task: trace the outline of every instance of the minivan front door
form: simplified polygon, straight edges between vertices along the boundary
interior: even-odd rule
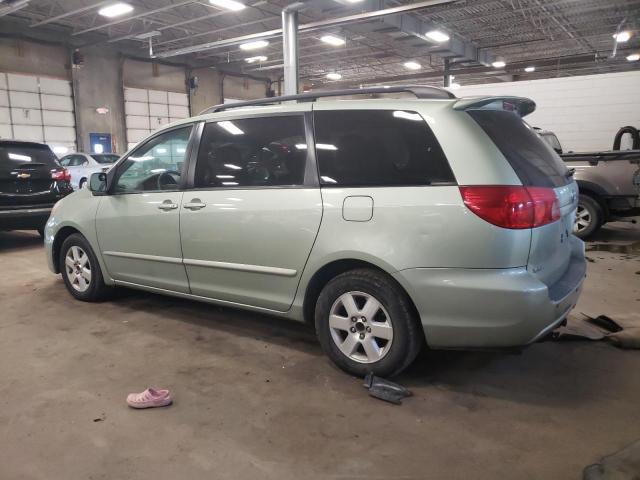
[[[280,116],[247,118],[206,123],[193,174],[195,188],[185,191],[180,217],[183,256],[192,294],[228,302],[279,311],[288,310],[294,298],[298,283],[319,228],[322,212],[320,189],[312,184],[316,175],[307,157],[307,132],[302,112]]]
[[[188,125],[168,131],[153,137],[135,150],[118,166],[110,193],[101,199],[96,218],[98,241],[109,275],[118,282],[145,286],[184,293],[189,293],[188,281],[182,261],[179,224],[180,206],[183,198],[182,183],[182,172],[188,150],[188,144],[192,127]]]

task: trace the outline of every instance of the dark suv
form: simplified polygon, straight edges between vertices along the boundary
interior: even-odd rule
[[[72,192],[69,172],[59,164],[56,156],[47,145],[38,143],[12,140],[0,140],[0,230],[34,229],[43,234],[44,228],[53,206],[57,201]]]

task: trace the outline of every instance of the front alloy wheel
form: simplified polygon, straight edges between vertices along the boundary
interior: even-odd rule
[[[92,277],[91,265],[88,254],[79,246],[71,246],[68,250],[65,259],[65,269],[67,277],[73,289],[79,292],[86,292],[90,286]]]
[[[329,324],[333,341],[342,353],[349,358],[360,363],[374,363],[384,358],[391,348],[393,337],[393,326],[389,315],[380,302],[373,296],[363,292],[351,291],[341,295],[334,303],[330,312]]]

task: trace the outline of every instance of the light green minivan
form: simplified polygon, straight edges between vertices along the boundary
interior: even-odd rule
[[[431,348],[492,348],[524,346],[543,337],[563,321],[577,301],[586,271],[583,243],[571,234],[577,202],[577,186],[561,160],[521,118],[536,107],[531,100],[514,97],[458,99],[447,91],[430,87],[394,87],[335,92],[311,93],[214,107],[202,115],[169,125],[135,146],[107,173],[93,174],[89,188],[74,193],[57,203],[46,226],[45,241],[50,270],[61,274],[70,293],[81,301],[99,301],[113,287],[128,287],[262,312],[314,324],[322,348],[338,366],[353,374],[396,375],[410,364],[424,344]],[[409,92],[418,98],[352,98],[356,95],[378,96]]]

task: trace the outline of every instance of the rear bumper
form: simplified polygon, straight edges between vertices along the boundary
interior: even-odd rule
[[[561,323],[577,303],[586,273],[583,242],[574,237],[572,254],[567,272],[553,285],[547,286],[527,271],[525,267],[506,269],[415,268],[397,272],[394,276],[407,289],[419,312],[428,345],[433,348],[493,348],[523,346],[539,340]]]
[[[38,208],[24,208],[9,210],[0,210],[0,230],[34,229],[44,227],[51,213],[52,207],[40,207]]]

